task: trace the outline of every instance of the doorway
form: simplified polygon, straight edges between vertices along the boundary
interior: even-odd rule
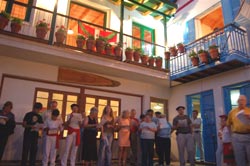
[[[187,109],[189,117],[193,116],[192,115],[192,111],[197,109],[199,113],[198,117],[201,117],[202,121],[202,124],[201,129],[203,141],[204,155],[205,161],[210,162],[214,162],[216,161],[215,156],[216,158],[215,154],[217,147],[217,139],[216,134],[217,136],[215,116],[214,101],[213,92],[214,91],[210,90],[209,91],[205,91],[200,93],[189,95],[186,97],[187,101]],[[199,153],[200,152],[196,153],[196,157],[199,158]]]
[[[167,115],[167,120],[168,118],[168,102],[167,100],[153,97],[150,97],[150,108],[156,112],[161,112],[163,114]]]

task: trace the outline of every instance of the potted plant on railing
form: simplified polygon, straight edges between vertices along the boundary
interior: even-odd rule
[[[0,29],[2,30],[7,26],[10,19],[10,14],[4,11],[1,11],[0,16]]]
[[[45,23],[45,19],[38,21],[36,25],[36,34],[37,38],[42,39],[44,39],[46,35],[50,28],[48,27],[50,26],[46,21]]]
[[[114,56],[118,58],[120,58],[122,54],[122,48],[120,43],[118,43],[114,48]]]
[[[155,56],[153,55],[151,56],[150,56],[148,60],[148,64],[150,67],[154,67],[155,61]]]
[[[139,62],[141,54],[142,54],[142,49],[140,48],[136,48],[134,49],[133,58],[135,62]]]
[[[210,46],[209,47],[209,54],[212,60],[218,60],[220,58],[219,55],[218,46],[216,45],[212,45]]]
[[[208,52],[202,49],[198,51],[198,55],[200,59],[201,62],[207,64],[208,64],[209,60],[208,62]]]
[[[62,24],[61,26],[57,26],[58,29],[55,34],[56,38],[56,42],[59,44],[63,44],[64,41],[66,37],[66,32],[67,34],[66,29]]]
[[[96,39],[96,51],[101,54],[102,54],[105,48],[105,46],[107,39],[105,37],[99,36],[100,37]]]
[[[199,64],[199,59],[197,54],[193,49],[192,51],[189,55],[189,57],[191,61],[193,66],[198,66]]]
[[[95,41],[94,36],[90,35],[89,35],[86,41],[86,49],[89,51],[94,51],[95,43]]]
[[[78,48],[82,49],[84,47],[86,40],[86,39],[83,35],[79,34],[78,34],[76,38],[76,44]]]
[[[23,20],[22,19],[13,17],[11,20],[11,32],[16,33],[18,33],[21,29],[22,24]]]
[[[185,52],[185,48],[183,44],[182,43],[178,43],[177,46],[178,52],[180,53],[184,53]]]
[[[127,47],[125,51],[126,61],[132,61],[133,53],[134,52],[132,48],[128,47]]]
[[[156,67],[159,69],[162,69],[162,57],[161,56],[157,56],[155,60]]]
[[[167,51],[163,54],[165,54],[165,60],[169,60],[168,61],[170,60],[170,55],[172,54],[168,51]]]
[[[169,49],[171,56],[177,56],[177,50],[175,46],[171,47]]]
[[[112,45],[110,43],[106,43],[105,46],[105,51],[106,55],[112,56],[110,55],[112,55]]]
[[[145,65],[147,65],[149,57],[148,55],[142,54],[141,57],[141,63]]]

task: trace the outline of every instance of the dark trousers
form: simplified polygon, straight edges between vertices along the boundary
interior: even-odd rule
[[[153,162],[154,146],[154,139],[141,139],[141,143],[142,159],[142,166],[153,166]]]
[[[30,133],[25,133],[24,135],[23,144],[22,159],[21,166],[26,166],[26,165],[28,158],[28,154],[29,156],[29,166],[35,166],[37,150],[39,148],[37,147],[38,141],[38,133],[36,132],[28,132]]]
[[[157,152],[159,159],[159,164],[162,165],[164,164],[164,161],[166,161],[166,165],[170,165],[170,156],[171,142],[170,138],[157,137],[156,142],[157,148]]]
[[[0,160],[2,160],[2,155],[3,157],[4,150],[6,146],[8,138],[8,135],[6,134],[0,134]]]

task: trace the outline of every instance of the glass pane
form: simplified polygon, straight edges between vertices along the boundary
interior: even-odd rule
[[[6,3],[8,2],[1,0],[0,1],[0,11],[4,11],[6,7]]]
[[[111,100],[110,102],[110,106],[112,107],[115,106],[113,107],[118,107],[119,105],[119,101],[117,101]]]
[[[49,95],[49,93],[48,92],[38,91],[37,92],[37,97],[42,98],[46,98],[47,99]]]
[[[63,94],[53,93],[52,98],[52,100],[63,100]]]
[[[152,42],[152,32],[147,30],[145,30],[144,33],[144,40],[150,42]]]
[[[237,102],[238,99],[240,94],[240,90],[238,89],[234,90],[232,90],[230,91],[231,105],[238,105]]]
[[[86,104],[85,107],[86,116],[88,116],[90,112],[90,109],[96,105],[92,104]]]
[[[141,31],[139,27],[135,26],[133,26],[132,31],[132,36],[140,39],[141,37],[140,38]],[[133,47],[140,48],[141,48],[141,41],[139,40],[133,39]]]
[[[61,113],[62,113],[63,103],[63,101],[60,101],[56,100],[58,104],[57,107],[57,108],[60,112]]]
[[[87,97],[86,99],[86,103],[91,103],[95,104],[95,98],[93,98]]]
[[[118,117],[119,113],[119,107],[112,107],[114,117]]]
[[[68,130],[63,130],[63,136],[64,138],[67,137]]]
[[[151,102],[150,105],[151,105],[151,109],[156,110],[154,111],[162,112],[160,113],[165,114],[164,109],[164,104],[162,103],[155,102]]]
[[[14,4],[12,9],[11,14],[12,17],[16,17],[24,20],[25,18],[27,8],[26,7]]]
[[[77,103],[75,102],[68,101],[66,104],[66,115],[70,114],[72,112],[71,109],[71,105]]]
[[[99,99],[98,102],[99,105],[105,105],[106,107],[107,103],[107,100],[103,99]]]
[[[46,108],[48,104],[48,99],[38,98],[36,98],[36,102],[38,102],[42,103],[44,109],[45,108]]]
[[[67,95],[67,101],[72,101],[77,102],[78,96],[71,95]]]

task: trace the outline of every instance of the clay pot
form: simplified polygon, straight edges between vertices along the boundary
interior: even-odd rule
[[[169,49],[171,56],[177,56],[177,49],[174,47],[170,47]]]
[[[165,58],[166,60],[170,60],[170,52],[165,52]]]
[[[84,46],[86,42],[86,40],[84,39],[77,39],[76,42],[77,48],[78,48],[82,49]]]
[[[93,39],[87,39],[86,44],[86,49],[90,51],[94,51],[95,44],[95,40]]]
[[[184,53],[185,52],[185,48],[183,44],[179,44],[178,46],[177,44],[178,52],[180,53]]]
[[[106,55],[107,55],[111,56],[113,51],[111,50],[114,49],[110,46],[106,47],[105,46],[105,51]]]
[[[147,55],[143,55],[142,57],[141,55],[141,63],[145,65],[147,65],[149,57]]]
[[[127,50],[126,52],[125,50],[126,61],[132,61],[133,53],[134,53],[133,50]]]
[[[155,59],[156,58],[149,58],[148,62],[150,67],[154,67]]]
[[[96,51],[101,54],[104,52],[105,46],[105,41],[101,40],[98,40],[97,38],[96,43]]]
[[[56,38],[56,42],[60,44],[64,44],[63,43],[66,37],[64,32],[56,32],[55,34]]]
[[[114,49],[114,55],[117,57],[121,57],[122,53],[122,48],[120,46],[116,46]]]
[[[155,61],[156,66],[158,69],[162,69],[162,58],[157,58]]]
[[[2,30],[8,25],[9,19],[5,17],[1,16],[0,17],[0,29]]]
[[[42,39],[44,39],[46,35],[48,30],[47,31],[47,27],[37,27],[36,30],[36,34],[37,38]]]
[[[199,58],[197,57],[192,57],[191,60],[193,66],[199,66]]]
[[[141,54],[139,51],[134,51],[133,56],[133,58],[135,62],[139,62]]]
[[[16,33],[18,33],[21,29],[21,25],[17,23],[13,22],[12,24],[11,22],[11,32]]]
[[[198,54],[198,55],[200,59],[201,63],[202,63],[208,64],[208,54],[205,52],[201,53]]]
[[[212,60],[218,60],[219,58],[219,53],[217,48],[210,48],[209,50],[209,54]]]

